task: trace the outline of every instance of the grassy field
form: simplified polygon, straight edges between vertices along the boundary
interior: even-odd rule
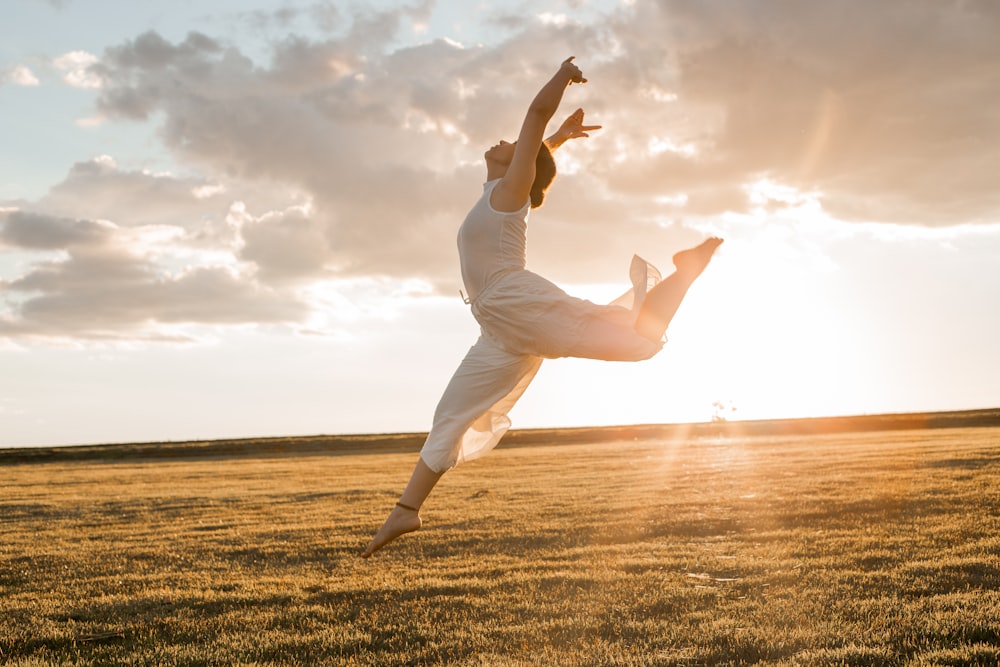
[[[794,665],[997,665],[1000,660],[1000,428],[965,428],[853,434],[572,442],[503,448],[446,476],[424,509],[425,527],[365,561],[355,557],[396,499],[416,458],[414,453],[208,457],[4,463],[0,515],[0,663],[11,665],[225,665],[229,664],[346,665],[698,665],[768,663]]]

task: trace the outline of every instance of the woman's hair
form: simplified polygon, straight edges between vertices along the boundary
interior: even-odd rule
[[[530,192],[531,208],[537,208],[541,206],[544,200],[546,191],[556,176],[556,165],[551,152],[544,141],[540,146],[535,163],[535,177]]]

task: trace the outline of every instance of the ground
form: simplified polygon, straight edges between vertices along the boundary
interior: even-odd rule
[[[528,446],[505,447],[447,474],[424,508],[425,529],[401,538],[366,562],[356,556],[392,506],[415,460],[413,451],[311,451],[255,458],[252,454],[151,458],[3,463],[0,519],[0,660],[9,665],[114,664],[546,665],[885,664],[998,664],[1000,650],[1000,428],[964,428],[825,435],[671,437],[588,441],[571,431]]]

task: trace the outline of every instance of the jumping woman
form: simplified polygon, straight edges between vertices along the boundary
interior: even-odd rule
[[[543,141],[546,126],[557,110],[568,85],[587,83],[571,57],[562,63],[557,73],[543,86],[530,105],[515,144],[502,141],[485,152],[487,179],[482,194],[457,232],[461,272],[471,310],[481,327],[481,336],[462,361],[440,399],[430,431],[410,479],[400,499],[361,556],[366,558],[399,536],[421,528],[420,508],[443,474],[458,464],[480,457],[495,447],[511,424],[507,414],[533,378],[544,358],[575,357],[617,361],[640,361],[659,353],[667,327],[691,285],[704,269],[722,240],[714,237],[673,256],[675,272],[661,282],[655,268],[635,256],[630,273],[633,290],[609,306],[571,297],[551,282],[525,269],[526,223],[530,210],[540,207],[556,172],[551,152],[569,139],[583,137],[600,126],[584,126],[582,108],[573,113],[549,139]]]

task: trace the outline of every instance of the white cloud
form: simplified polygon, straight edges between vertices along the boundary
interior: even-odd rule
[[[225,186],[218,184],[206,184],[202,185],[194,186],[191,191],[195,198],[200,199],[207,199],[225,192]]]
[[[17,65],[5,71],[0,71],[0,83],[9,82],[15,85],[27,87],[36,87],[40,85],[40,81],[28,66],[21,65]]]
[[[107,122],[107,118],[100,114],[80,118],[75,121],[75,125],[82,128],[94,128],[102,125]]]
[[[93,66],[99,62],[96,55],[83,51],[73,51],[64,54],[54,59],[53,64],[55,68],[64,72],[63,81],[74,88],[95,89],[102,88],[102,77],[95,71]]]
[[[537,15],[538,20],[543,24],[561,27],[567,24],[568,18],[565,14],[548,12],[542,12]]]

